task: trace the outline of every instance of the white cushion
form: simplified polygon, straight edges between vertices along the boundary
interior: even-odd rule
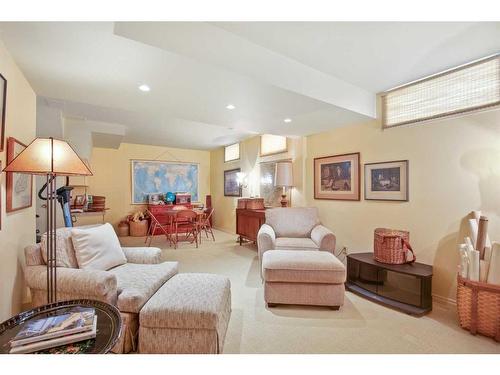
[[[270,225],[274,230],[277,237],[295,237],[310,238],[312,230],[320,223],[318,216],[318,210],[314,207],[295,207],[291,208],[277,208],[267,209],[265,213],[266,220],[266,224]]]
[[[71,228],[64,227],[56,229],[56,243],[57,259],[56,266],[59,267],[74,268],[78,268],[77,260],[75,256],[75,252],[71,238]],[[43,259],[46,265],[47,262],[47,233],[44,233],[41,238],[41,250]]]
[[[308,238],[300,238],[280,237],[275,239],[275,249],[278,250],[298,249],[311,250],[319,250],[318,246],[312,239]]]
[[[81,229],[77,228],[72,228],[72,240],[78,265],[80,269],[108,270],[112,268],[126,263],[127,260],[119,242],[118,238],[112,226],[108,222],[104,225],[92,228]]]

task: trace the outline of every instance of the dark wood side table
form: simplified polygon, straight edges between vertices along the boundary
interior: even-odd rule
[[[243,240],[247,240],[253,242],[257,242],[257,235],[260,228],[265,222],[265,209],[259,209],[255,210],[251,209],[242,209],[236,208],[236,232],[239,236],[239,242],[242,246]]]
[[[355,253],[347,255],[347,274],[346,289],[368,299],[413,315],[420,316],[432,311],[432,278],[433,270],[432,266],[416,262],[412,264],[392,265],[378,262],[373,259],[373,253]]]
[[[38,307],[21,313],[0,324],[0,353],[4,354],[9,353],[10,349],[9,341],[14,337],[27,322],[34,318],[41,318],[49,316],[62,314],[67,310],[73,307],[93,307],[97,315],[97,334],[96,338],[80,342],[43,350],[39,353],[55,353],[104,354],[109,352],[113,348],[121,334],[122,326],[122,322],[120,314],[117,308],[104,302],[84,299],[78,300],[64,301]]]

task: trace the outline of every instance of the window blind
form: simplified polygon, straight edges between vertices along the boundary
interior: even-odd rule
[[[382,122],[384,128],[418,122],[496,106],[500,104],[500,55],[491,57],[478,61],[390,90],[381,94],[382,102]]]
[[[238,143],[234,143],[236,144],[229,145],[225,147],[224,160],[226,162],[237,160],[240,158],[240,144]]]
[[[260,155],[263,156],[275,154],[285,152],[287,151],[287,139],[285,136],[273,135],[269,134],[261,135],[261,142]]]

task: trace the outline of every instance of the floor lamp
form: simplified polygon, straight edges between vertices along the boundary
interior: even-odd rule
[[[85,176],[92,175],[91,171],[68,143],[64,141],[51,138],[36,138],[3,169],[4,172],[11,172],[46,176],[47,188],[47,303],[57,302],[57,259],[56,236],[56,214],[57,208],[56,181],[56,177],[61,176]]]

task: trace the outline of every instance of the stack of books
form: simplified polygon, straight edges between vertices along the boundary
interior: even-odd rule
[[[17,334],[10,342],[11,348],[10,353],[13,354],[31,353],[43,350],[94,338],[96,337],[97,325],[97,316],[94,308],[73,307],[61,314],[32,320],[26,323]]]

